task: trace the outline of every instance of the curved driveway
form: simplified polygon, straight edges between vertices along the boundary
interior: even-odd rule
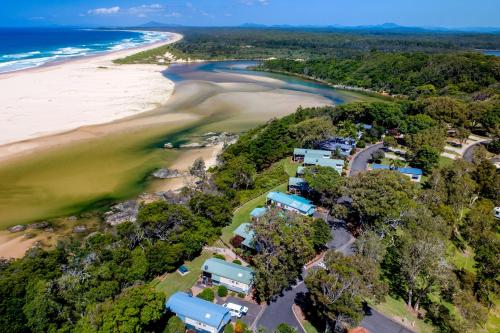
[[[368,163],[371,157],[372,153],[379,149],[383,148],[383,143],[378,143],[363,150],[355,155],[351,163],[350,169],[349,176],[351,176],[355,175],[360,172],[366,171]]]
[[[486,141],[481,141],[470,146],[464,151],[463,155],[463,159],[467,161],[468,162],[473,162],[473,158],[475,149],[480,145],[486,144],[488,142]]]

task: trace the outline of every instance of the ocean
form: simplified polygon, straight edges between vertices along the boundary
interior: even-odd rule
[[[0,28],[0,73],[10,72],[29,68],[38,67],[44,64],[74,57],[78,57],[125,49],[156,42],[167,39],[166,35],[156,32],[145,32],[114,30],[84,29],[70,28]]]

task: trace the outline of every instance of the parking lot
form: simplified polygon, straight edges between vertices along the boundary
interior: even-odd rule
[[[262,306],[252,302],[246,301],[240,298],[229,296],[228,296],[224,302],[223,300],[218,298],[217,303],[221,305],[224,303],[232,303],[248,307],[248,311],[246,315],[241,318],[242,321],[250,327],[252,326],[262,308]],[[233,318],[234,321],[237,318]]]

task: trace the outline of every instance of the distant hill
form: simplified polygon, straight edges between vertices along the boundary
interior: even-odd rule
[[[295,28],[310,29],[329,30],[352,31],[378,31],[400,33],[418,33],[439,32],[443,33],[450,32],[459,32],[482,33],[500,33],[500,27],[471,27],[455,28],[433,27],[401,26],[395,23],[385,23],[378,25],[362,25],[356,26],[334,25],[323,26],[305,25],[296,26],[290,25],[267,25],[252,23],[246,23],[239,26],[245,28],[275,28],[290,29]]]
[[[171,24],[154,21],[151,21],[137,26],[135,27],[144,28],[151,28],[168,27],[182,27],[182,25],[176,24]]]

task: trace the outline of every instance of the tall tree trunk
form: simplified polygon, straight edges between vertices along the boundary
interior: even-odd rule
[[[409,288],[408,293],[408,299],[407,304],[411,309],[412,305],[412,298],[413,292],[412,288]]]

